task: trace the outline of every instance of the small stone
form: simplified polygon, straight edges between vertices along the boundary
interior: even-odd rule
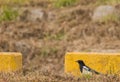
[[[16,51],[22,52],[21,53],[25,56],[26,56],[31,52],[31,48],[30,44],[26,43],[28,42],[21,41],[19,41],[15,43],[15,45]]]
[[[31,10],[30,13],[30,20],[32,21],[41,20],[45,20],[47,17],[47,15],[45,11],[40,9],[34,9],[36,10]]]
[[[116,13],[116,8],[114,6],[106,5],[102,5],[104,6],[100,6],[95,9],[93,14],[92,19],[94,21],[102,21],[105,17],[113,15],[118,16],[117,11]]]
[[[47,19],[48,17],[47,12],[42,9],[28,9],[30,10],[27,9],[25,10],[24,10],[20,18],[21,20],[34,21],[32,22],[38,21],[42,21]]]

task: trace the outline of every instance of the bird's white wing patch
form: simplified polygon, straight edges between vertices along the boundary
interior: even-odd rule
[[[83,72],[81,73],[86,74],[92,75],[92,72],[89,70],[90,69],[85,66],[83,66]]]

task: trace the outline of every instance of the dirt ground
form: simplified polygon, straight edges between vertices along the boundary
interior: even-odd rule
[[[25,5],[21,5],[20,7],[20,11],[23,12],[19,18],[15,21],[3,22],[0,25],[0,51],[3,52],[8,52],[8,51],[12,52],[18,51],[22,53],[23,55],[23,73],[9,74],[0,74],[0,81],[3,82],[118,82],[120,81],[119,77],[115,76],[93,76],[93,77],[89,79],[81,78],[77,78],[73,76],[64,74],[64,57],[66,52],[91,51],[95,49],[102,50],[112,49],[113,50],[117,49],[118,51],[120,48],[120,25],[119,21],[117,22],[112,21],[104,22],[94,22],[91,20],[91,16],[93,11],[95,7],[95,5],[90,5],[95,3],[95,0],[92,2],[89,0],[83,0],[82,2],[71,7],[61,8],[55,8],[51,6],[51,2],[48,1],[34,0],[30,3]],[[33,20],[35,21],[30,20],[28,16],[29,14],[30,13],[25,11],[30,11],[35,9],[41,9],[44,11],[45,15],[41,20]]]

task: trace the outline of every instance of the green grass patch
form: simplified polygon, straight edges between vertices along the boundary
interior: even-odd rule
[[[75,4],[78,0],[55,0],[55,4],[54,2],[55,7],[60,7],[58,8],[62,7],[65,7],[70,6]]]
[[[58,40],[59,41],[64,39],[65,37],[65,33],[61,31],[55,34],[53,34],[49,35],[51,34],[46,34],[46,37],[44,38],[51,40]]]
[[[97,0],[97,4],[109,5],[113,5],[120,4],[120,0]]]
[[[40,56],[45,57],[47,57],[51,55],[56,54],[59,50],[55,47],[44,47],[41,49]]]
[[[64,38],[64,34],[62,33],[58,33],[58,34],[50,36],[49,38],[55,40],[63,40]]]
[[[7,6],[3,6],[2,8],[1,6],[0,18],[0,22],[4,21],[8,21],[15,20],[19,15],[17,10],[13,8]]]
[[[0,4],[3,5],[5,5],[8,4],[6,5],[11,4],[23,4],[28,2],[28,0],[0,0]]]
[[[88,74],[83,74],[83,77],[86,79],[91,79],[92,77],[92,75]]]

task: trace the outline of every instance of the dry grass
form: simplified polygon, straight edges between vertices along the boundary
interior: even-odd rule
[[[46,9],[47,13],[50,11],[51,12],[55,14],[55,18],[51,21],[48,20],[44,21],[36,21],[34,22],[22,20],[13,21],[9,21],[0,23],[0,51],[19,51],[23,53],[24,60],[23,67],[23,73],[2,74],[1,72],[0,77],[0,81],[3,82],[81,82],[119,82],[120,80],[119,76],[114,75],[106,76],[94,76],[91,78],[79,78],[64,74],[64,56],[66,52],[71,51],[85,51],[93,49],[120,49],[120,22],[110,21],[106,23],[95,23],[91,21],[91,18],[89,14],[93,11],[94,6],[88,4],[93,4],[95,3],[95,1],[92,3],[92,1],[86,0],[83,1],[79,4],[70,8],[57,9],[47,5],[50,4],[49,1],[42,0],[35,0],[31,2],[30,3],[30,4],[26,6],[22,6],[29,10],[29,9],[36,8],[41,8]],[[40,3],[44,3],[44,5],[42,4]]]

